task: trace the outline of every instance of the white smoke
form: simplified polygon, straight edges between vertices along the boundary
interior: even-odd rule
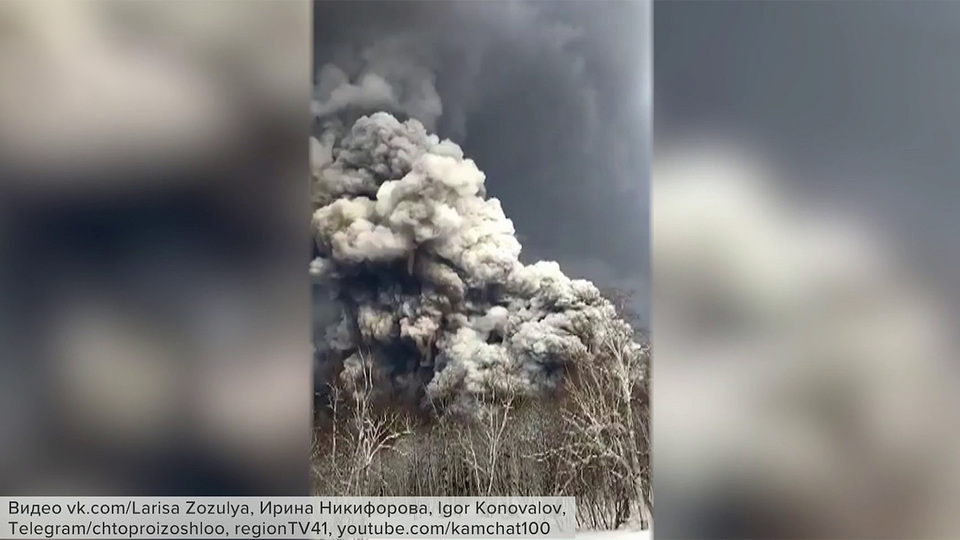
[[[336,65],[328,64],[323,67],[320,73],[318,92],[321,99],[312,104],[313,113],[319,117],[325,116],[350,106],[356,106],[366,108],[380,108],[396,105],[397,99],[390,84],[380,76],[374,73],[364,74],[357,83],[351,83],[346,73]]]
[[[311,276],[328,288],[342,307],[341,317],[322,333],[327,339],[321,347],[321,361],[343,364],[346,375],[370,358],[399,391],[410,392],[410,384],[420,385],[426,398],[455,407],[468,406],[491,392],[534,394],[550,388],[559,380],[563,368],[590,353],[606,331],[629,328],[591,282],[568,278],[553,261],[524,265],[519,260],[521,247],[498,199],[485,197],[484,174],[457,144],[428,133],[421,121],[412,119],[402,122],[384,111],[360,118],[346,134],[335,124],[311,142],[314,211],[312,227],[320,255],[311,265]]]
[[[402,36],[381,39],[365,49],[357,58],[351,58],[349,63],[360,67],[350,70],[332,63],[326,64],[320,69],[316,83],[312,111],[316,118],[324,118],[348,109],[392,111],[419,120],[429,129],[435,129],[437,119],[443,114],[443,105],[435,86],[435,74],[424,61],[418,61],[418,55],[411,53],[412,44]]]

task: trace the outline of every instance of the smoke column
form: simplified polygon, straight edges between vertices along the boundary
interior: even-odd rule
[[[318,255],[309,268],[314,281],[329,292],[340,313],[336,321],[318,330],[318,364],[337,367],[346,386],[369,364],[377,374],[378,387],[388,394],[439,405],[441,410],[468,411],[490,394],[536,395],[555,387],[565,367],[580,361],[599,345],[606,332],[630,330],[591,282],[567,277],[556,262],[520,263],[521,245],[497,198],[486,198],[484,174],[457,144],[430,134],[418,119],[399,120],[385,111],[361,117],[348,129],[339,120],[324,120],[319,137],[311,138],[313,218],[312,229]],[[344,111],[358,103],[337,103]]]

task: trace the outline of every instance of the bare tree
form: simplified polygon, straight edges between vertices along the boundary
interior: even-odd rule
[[[360,371],[350,383],[352,402],[351,428],[348,432],[351,438],[350,446],[353,451],[353,458],[350,467],[350,483],[347,487],[348,494],[367,495],[367,489],[370,484],[370,476],[371,468],[382,452],[388,449],[400,438],[413,433],[408,418],[395,409],[391,410],[376,406],[375,401],[376,382],[373,362],[360,352]]]
[[[330,386],[326,411],[331,425],[317,432],[314,463],[317,494],[350,495],[443,496],[536,496],[571,495],[577,498],[580,525],[587,528],[616,528],[627,522],[647,527],[653,503],[650,470],[649,342],[622,320],[611,319],[592,329],[584,341],[591,344],[581,360],[569,367],[556,394],[524,397],[507,389],[481,400],[479,414],[458,416],[435,410],[431,420],[414,428],[410,417],[376,393],[385,387],[375,366],[365,355],[356,356]],[[623,319],[629,294],[610,295]]]
[[[377,495],[382,485],[380,475],[373,475],[374,469],[379,466],[381,456],[402,438],[413,433],[412,425],[408,416],[394,408],[378,406],[376,402],[376,372],[373,364],[362,352],[359,356],[359,366],[339,381],[343,386],[331,383],[329,396],[330,427],[324,441],[317,441],[316,446],[324,446],[328,462],[314,474],[330,474],[325,483],[334,495]],[[319,460],[315,459],[315,468]]]
[[[647,366],[649,345],[637,345],[632,331],[614,321],[602,328],[600,343],[569,374],[567,379],[565,405],[562,412],[568,442],[557,450],[566,458],[568,468],[573,471],[600,467],[616,480],[620,496],[621,509],[617,511],[616,523],[633,522],[645,527],[649,519],[649,508],[653,507],[649,488],[650,478]]]
[[[499,460],[502,454],[505,431],[510,421],[515,398],[512,394],[498,400],[496,394],[492,399],[482,405],[478,416],[467,424],[457,438],[473,476],[477,487],[483,490],[483,494],[489,496],[494,493],[495,483],[501,476],[498,470]]]
[[[347,486],[339,461],[343,446],[338,444],[343,437],[341,432],[342,416],[341,404],[343,399],[339,385],[328,383],[329,392],[326,405],[329,416],[328,424],[329,432],[326,425],[313,430],[313,467],[314,493],[338,493]]]

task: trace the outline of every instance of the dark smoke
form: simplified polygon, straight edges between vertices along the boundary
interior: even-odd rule
[[[324,383],[338,372],[345,382],[359,375],[363,366],[375,365],[383,393],[468,410],[480,398],[496,393],[534,395],[555,387],[565,367],[589,355],[607,333],[630,330],[590,281],[569,279],[555,262],[520,263],[520,241],[497,198],[487,198],[484,174],[456,143],[431,134],[438,129],[460,139],[464,136],[463,114],[484,79],[476,77],[483,56],[494,49],[470,24],[460,28],[449,8],[438,7],[448,24],[426,25],[382,20],[382,27],[360,25],[359,33],[339,28],[332,13],[320,19],[324,31],[317,33],[324,60],[317,66],[313,108],[316,135],[311,140],[313,218],[312,227],[317,249],[311,270],[319,290],[330,295],[315,317],[318,382]],[[499,9],[477,11],[500,22],[482,26],[520,37],[535,28],[545,50],[535,65],[566,65],[559,60],[579,34],[564,23],[527,25],[537,12],[530,4],[518,3]],[[457,50],[456,77],[442,67]],[[446,44],[464,40],[474,44],[462,50]],[[437,74],[443,77],[444,103],[439,98]],[[404,18],[413,3],[395,13]],[[570,76],[583,73],[575,61]],[[563,80],[579,90],[581,82]]]
[[[579,361],[609,332],[627,329],[614,308],[590,281],[569,279],[554,261],[525,265],[518,261],[521,249],[511,221],[505,216],[497,199],[484,197],[484,175],[456,144],[429,134],[419,120],[400,121],[386,112],[361,117],[348,132],[340,132],[336,124],[311,142],[315,212],[311,223],[319,254],[309,271],[340,305],[340,318],[322,331],[320,362],[342,366],[345,380],[359,373],[365,362],[372,362],[392,392],[425,397],[460,409],[493,392],[532,395],[555,386],[563,366]]]

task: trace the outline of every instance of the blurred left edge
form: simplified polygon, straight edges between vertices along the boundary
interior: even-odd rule
[[[311,7],[307,1],[207,2],[152,0],[139,2],[14,0],[0,3],[0,434],[0,493],[11,495],[307,495],[311,394],[308,262],[308,156],[311,37]]]

